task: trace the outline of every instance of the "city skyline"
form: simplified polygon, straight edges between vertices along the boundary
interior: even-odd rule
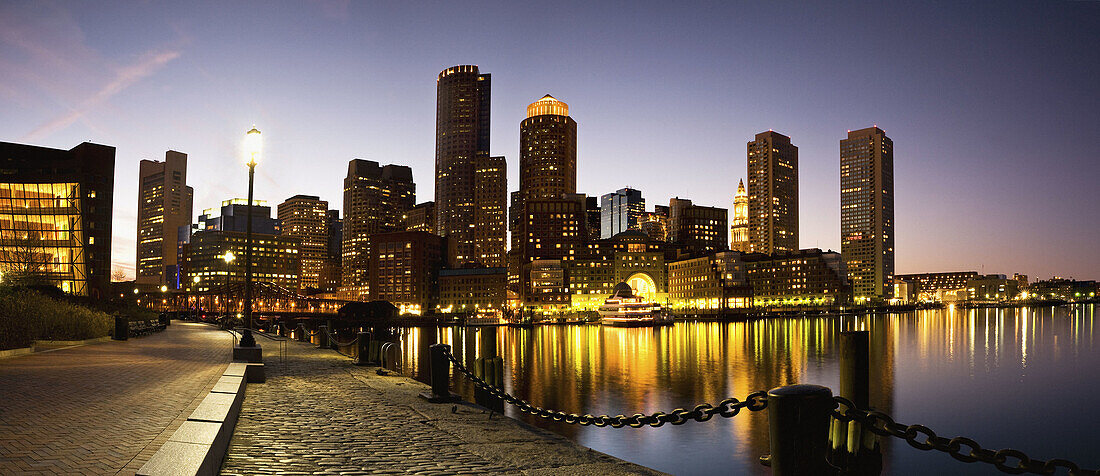
[[[113,264],[133,277],[138,161],[176,150],[189,155],[188,183],[195,188],[195,211],[244,195],[247,170],[237,146],[252,122],[264,131],[268,152],[257,168],[257,198],[276,204],[296,194],[315,195],[342,209],[341,183],[348,160],[358,158],[411,167],[422,202],[433,195],[434,78],[442,68],[470,63],[495,74],[491,155],[506,157],[509,183],[518,184],[519,127],[525,105],[548,93],[569,103],[578,124],[577,192],[598,196],[631,185],[657,205],[679,195],[701,205],[731,209],[738,180],[746,176],[740,144],[773,127],[799,145],[800,248],[840,249],[838,143],[847,131],[879,126],[897,142],[897,273],[969,270],[1096,279],[1100,264],[1090,245],[1100,226],[1076,209],[1094,210],[1100,193],[1088,185],[1096,172],[1097,93],[1086,86],[1097,64],[1086,32],[1098,23],[1095,6],[1070,4],[1048,8],[1015,4],[994,13],[959,6],[949,12],[910,11],[871,17],[884,22],[850,41],[816,28],[808,33],[829,45],[825,58],[807,66],[775,64],[754,75],[709,63],[716,61],[738,64],[773,36],[734,49],[709,47],[717,38],[742,38],[707,21],[696,41],[664,36],[665,43],[620,31],[633,23],[674,26],[702,18],[645,9],[612,25],[620,41],[638,41],[626,59],[606,63],[610,50],[526,58],[548,50],[528,40],[515,50],[474,46],[481,35],[446,45],[430,34],[406,60],[393,44],[368,51],[363,61],[349,54],[354,45],[374,44],[347,32],[370,21],[353,5],[332,12],[320,7],[302,12],[303,22],[332,25],[333,36],[319,34],[300,47],[254,54],[247,49],[290,21],[292,7],[259,13],[235,32],[198,27],[208,11],[191,12],[169,21],[169,7],[143,6],[134,13],[151,21],[139,28],[111,33],[109,11],[90,12],[58,5],[41,13],[13,3],[2,7],[2,59],[0,136],[4,140],[67,149],[84,140],[117,147]],[[887,34],[900,17],[914,17],[919,26],[954,13],[953,22],[975,21],[975,34],[949,32],[922,51],[903,44],[905,34]],[[316,74],[323,87],[311,88],[299,77],[274,74],[288,61],[312,64],[307,54],[331,41],[342,62]],[[858,75],[822,64],[859,44],[871,49],[889,69]],[[1046,67],[1041,74],[999,77],[997,61],[1026,61]],[[787,79],[753,94],[751,86],[795,71],[805,76],[825,70],[821,87]],[[915,71],[923,63],[903,64],[887,57],[892,48],[904,48],[910,58],[944,61],[940,72]],[[572,41],[600,39],[592,23],[576,24]],[[426,31],[454,12],[440,11],[409,36]],[[817,11],[850,26],[869,18]],[[735,20],[745,30],[750,16],[721,11],[715,17]],[[675,76],[643,61],[651,55],[674,67]],[[703,67],[674,59],[677,48],[691,52]],[[505,10],[494,13],[494,19],[532,15],[531,11]],[[247,8],[221,6],[227,18],[241,18]],[[811,46],[777,42],[806,58]],[[349,82],[350,74],[372,66],[381,71]],[[792,23],[805,27],[815,12],[800,11]],[[1002,38],[1019,22],[1023,41]],[[1046,15],[1042,28],[1026,21],[1028,14]],[[229,65],[228,52],[243,54],[242,64]],[[730,89],[724,82],[742,78],[748,85]],[[1031,97],[1014,97],[1013,91],[1037,90]],[[1055,52],[1043,49],[1055,44],[1071,45]],[[524,38],[509,28],[503,34]]]

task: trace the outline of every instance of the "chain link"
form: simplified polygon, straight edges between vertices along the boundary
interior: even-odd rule
[[[1069,470],[1069,474],[1075,476],[1100,476],[1100,471],[1080,469],[1075,463],[1061,459],[1042,460],[1030,458],[1020,450],[1010,449],[993,450],[984,448],[974,440],[964,437],[947,438],[939,436],[931,429],[922,425],[905,425],[897,423],[888,415],[876,411],[859,409],[851,401],[839,396],[832,397],[837,405],[832,412],[833,417],[843,422],[856,421],[875,434],[882,436],[892,436],[906,441],[910,446],[924,451],[935,450],[947,453],[957,460],[965,463],[978,462],[992,464],[1000,471],[1011,474],[1022,474],[1027,473],[1045,475],[1055,474],[1059,467]]]
[[[520,411],[546,419],[585,426],[591,425],[599,427],[610,426],[614,428],[630,427],[639,428],[644,426],[659,427],[665,424],[680,425],[692,420],[701,422],[709,420],[716,414],[728,419],[738,414],[743,408],[752,411],[761,411],[767,407],[767,393],[763,391],[754,392],[748,395],[744,401],[733,398],[724,399],[715,406],[708,403],[700,404],[689,410],[678,408],[669,413],[659,412],[648,415],[638,413],[630,416],[622,415],[581,415],[546,409],[532,405],[524,400],[515,397],[488,383],[468,370],[451,353],[448,348],[445,354],[455,367],[478,387],[496,397],[517,407]]]

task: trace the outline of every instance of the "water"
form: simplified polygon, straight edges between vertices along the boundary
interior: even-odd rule
[[[943,436],[968,436],[988,448],[1016,448],[1035,458],[1066,458],[1092,470],[1100,466],[1100,412],[1095,408],[1100,394],[1100,334],[1093,304],[1027,309],[940,310],[847,317],[774,319],[737,323],[678,323],[673,327],[624,329],[595,326],[545,326],[532,329],[500,328],[496,340],[505,364],[505,390],[536,405],[580,414],[650,413],[711,402],[794,383],[812,383],[838,388],[838,333],[843,330],[868,330],[870,335],[872,405],[903,423],[922,423]],[[674,474],[770,474],[757,460],[768,451],[766,412],[740,414],[733,418],[641,429],[583,427],[538,419],[508,408],[508,414],[620,458]],[[427,345],[440,342],[451,344],[456,355],[471,364],[487,331],[457,328],[414,328],[401,331],[404,368],[407,374],[426,381]],[[920,451],[896,439],[883,439],[885,474],[1000,474],[991,465],[958,462],[945,453]],[[453,375],[453,388],[472,400],[472,386],[461,375]]]

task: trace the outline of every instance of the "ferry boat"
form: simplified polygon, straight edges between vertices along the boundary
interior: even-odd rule
[[[662,325],[672,323],[671,317],[665,313],[659,304],[646,301],[642,297],[634,295],[633,290],[627,283],[619,283],[615,288],[613,293],[598,309],[601,324],[609,326],[630,327]]]

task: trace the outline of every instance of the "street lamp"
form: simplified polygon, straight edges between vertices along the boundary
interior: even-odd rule
[[[194,297],[194,304],[188,303],[189,318],[193,317],[197,311],[199,306],[198,285],[201,279],[200,276],[195,275],[192,280],[193,282],[192,289]]]
[[[228,320],[230,314],[229,299],[229,265],[235,260],[235,256],[230,249],[230,251],[226,251],[222,258],[226,264],[225,285],[225,300],[226,316]]]
[[[260,154],[262,146],[260,131],[254,126],[251,130],[247,131],[245,139],[245,151],[248,155],[249,179],[248,188],[246,228],[246,260],[245,313],[248,329],[253,328],[252,315],[252,232],[253,210],[253,195],[254,173],[257,159]]]

